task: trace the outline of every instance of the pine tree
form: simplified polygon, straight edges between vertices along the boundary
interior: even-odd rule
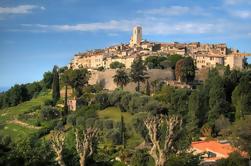
[[[140,92],[140,82],[144,82],[146,78],[146,66],[145,66],[141,57],[137,57],[133,62],[131,66],[131,69],[130,76],[133,82],[137,83],[136,91]]]
[[[57,102],[60,98],[60,93],[59,80],[58,67],[56,66],[54,66],[53,71],[53,76],[52,91],[52,99],[54,104],[58,103]]]

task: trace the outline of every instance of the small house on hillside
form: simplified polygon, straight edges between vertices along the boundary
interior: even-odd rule
[[[227,142],[225,141],[220,141],[212,140],[210,141],[202,141],[192,142],[191,147],[194,154],[205,154],[201,156],[203,157],[203,163],[210,162],[214,162],[217,160],[224,158],[228,158],[230,154],[236,151],[240,152],[240,153],[243,157],[247,157],[247,153],[242,151],[240,151],[236,148],[232,146]]]

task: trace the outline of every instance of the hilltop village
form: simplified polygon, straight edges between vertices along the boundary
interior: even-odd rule
[[[126,44],[115,45],[104,49],[98,49],[76,54],[68,66],[70,68],[76,69],[82,67],[90,69],[97,69],[102,66],[105,69],[109,69],[112,62],[119,62],[124,64],[126,68],[130,68],[133,61],[136,57],[141,56],[143,60],[150,56],[164,56],[173,55],[177,54],[183,56],[189,56],[193,58],[197,69],[208,68],[212,68],[217,66],[215,65],[222,65],[227,66],[228,64],[231,69],[243,69],[243,59],[249,54],[241,53],[236,49],[228,48],[225,43],[215,44],[203,44],[199,42],[187,43],[181,43],[175,42],[171,43],[153,42],[142,40],[142,27],[137,26],[133,28],[132,35],[130,41],[130,43]]]

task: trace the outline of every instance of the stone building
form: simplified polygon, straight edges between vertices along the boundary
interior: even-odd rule
[[[126,68],[130,68],[133,61],[137,56],[141,56],[143,60],[149,56],[172,55],[177,54],[183,56],[189,56],[193,58],[197,68],[199,69],[206,68],[212,68],[218,65],[229,65],[231,69],[243,69],[243,60],[247,54],[238,53],[240,52],[235,49],[228,48],[226,44],[222,43],[216,44],[204,44],[199,42],[185,43],[171,42],[173,43],[166,43],[150,42],[146,40],[142,41],[142,29],[139,25],[133,28],[131,39],[129,44],[120,44],[112,46],[107,48],[89,51],[75,55],[75,56],[69,65],[69,68],[78,69],[76,68],[84,67],[90,69],[96,69],[102,67],[109,69],[111,63],[117,61],[125,64]]]
[[[137,26],[133,28],[133,33],[131,37],[130,44],[131,47],[137,45],[135,46],[139,46],[141,44],[142,38],[142,27],[138,26]]]

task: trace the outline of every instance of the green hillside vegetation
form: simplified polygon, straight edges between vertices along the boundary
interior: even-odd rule
[[[0,110],[0,123],[1,127],[0,130],[0,134],[2,135],[10,136],[13,140],[22,139],[25,137],[27,137],[31,134],[36,132],[40,130],[39,129],[33,128],[34,123],[33,125],[32,121],[36,121],[36,119],[29,119],[26,121],[22,121],[28,125],[26,126],[20,124],[14,123],[14,120],[17,120],[19,116],[24,114],[31,109],[41,105],[47,100],[50,99],[51,95],[48,91],[42,93],[37,97],[29,101],[27,101],[16,106],[11,107]],[[34,112],[38,111],[39,110],[34,110]]]
[[[24,94],[19,92],[20,88],[15,88],[7,93],[1,95],[2,103],[0,113],[0,149],[0,165],[58,165],[62,166],[75,165],[113,166],[117,165],[148,166],[168,166],[183,165],[190,166],[199,165],[201,157],[188,152],[191,142],[200,140],[201,136],[211,139],[227,139],[235,146],[251,154],[250,130],[251,72],[232,70],[225,68],[222,75],[215,69],[209,70],[208,79],[193,89],[172,87],[165,84],[160,79],[148,83],[148,89],[143,89],[140,85],[145,79],[145,66],[141,58],[133,66],[133,76],[138,84],[136,93],[124,91],[122,87],[112,91],[104,90],[101,84],[87,85],[91,74],[84,68],[74,70],[65,68],[61,69],[54,67],[54,79],[52,73],[46,73],[41,84],[42,89],[28,101],[22,99]],[[181,82],[193,83],[194,75],[194,67],[185,70],[186,65],[194,63],[188,59],[180,59],[175,67],[177,76],[182,77]],[[239,155],[233,155],[232,157],[219,163],[230,163],[247,162]],[[66,102],[69,98],[76,98],[77,106],[75,111],[69,110]],[[71,96],[66,92],[60,94],[60,90],[72,88]],[[15,101],[11,108],[7,99]],[[117,72],[118,77],[121,72]],[[121,79],[116,82],[124,81]]]
[[[98,118],[102,120],[112,120],[113,122],[113,123],[122,121],[121,120],[121,116],[123,116],[126,127],[127,130],[130,131],[130,136],[127,141],[127,146],[131,148],[135,148],[138,145],[143,142],[143,138],[136,132],[132,124],[133,124],[133,116],[131,113],[127,112],[121,112],[121,110],[119,108],[115,107],[109,107],[103,110],[99,111],[98,112]]]

